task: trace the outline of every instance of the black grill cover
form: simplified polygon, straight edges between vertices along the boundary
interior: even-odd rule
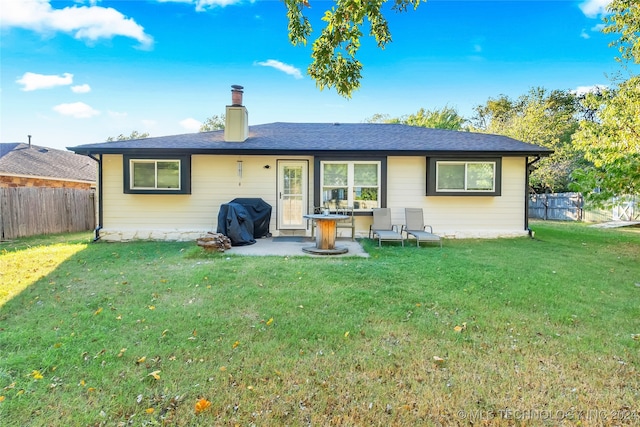
[[[253,237],[256,238],[270,237],[271,233],[269,232],[272,209],[271,205],[260,198],[236,198],[230,202],[233,203],[237,203],[242,205],[247,211],[253,222],[254,229],[253,232]]]
[[[217,232],[225,235],[230,238],[232,246],[237,246],[250,245],[256,243],[255,238],[270,237],[269,231],[271,211],[271,206],[263,200],[259,198],[237,198],[226,204],[221,205],[220,211],[218,217],[218,223]]]

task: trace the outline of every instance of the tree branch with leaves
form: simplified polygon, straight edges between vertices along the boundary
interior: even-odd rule
[[[326,24],[312,46],[312,62],[306,71],[321,90],[325,88],[335,88],[338,94],[349,99],[354,91],[360,87],[362,64],[356,57],[361,44],[360,40],[363,34],[363,27],[369,26],[369,35],[376,40],[378,48],[382,49],[393,40],[383,9],[386,3],[391,2],[391,11],[404,12],[410,7],[416,9],[422,0],[336,0],[333,7],[326,11],[322,19]],[[312,27],[304,9],[311,6],[308,0],[284,0],[287,10],[289,37],[292,45],[306,45],[312,33]]]

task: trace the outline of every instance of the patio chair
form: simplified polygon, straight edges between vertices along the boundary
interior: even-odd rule
[[[442,249],[442,240],[440,236],[433,233],[433,229],[432,226],[424,224],[423,213],[423,208],[405,208],[405,225],[403,225],[402,229],[407,235],[407,240],[412,235],[416,240],[418,248],[421,241],[426,242],[438,242]],[[429,231],[426,231],[428,227]]]
[[[346,215],[350,217],[348,219],[342,220],[336,222],[336,235],[339,228],[347,228],[351,229],[351,240],[355,242],[355,222],[354,209],[351,205],[346,207],[336,209],[336,214],[341,215]]]
[[[316,222],[312,220],[307,220],[310,221],[311,233],[311,238],[314,239],[315,237]],[[325,207],[323,206],[315,206],[314,205],[312,214],[322,214]]]
[[[391,224],[391,213],[389,208],[376,208],[372,210],[373,214],[373,222],[370,227],[369,238],[377,237],[380,248],[382,241],[401,241],[402,246],[404,246],[404,238],[402,233],[397,231],[397,226]]]

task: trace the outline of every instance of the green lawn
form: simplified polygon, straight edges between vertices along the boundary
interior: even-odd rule
[[[640,229],[601,230],[581,224],[534,223],[535,238],[444,241],[444,248],[364,244],[371,258],[246,257],[204,253],[192,243],[90,243],[91,235],[56,236],[0,244],[0,426],[61,426],[360,425],[639,425],[640,413]],[[195,411],[200,398],[212,403],[206,409]]]

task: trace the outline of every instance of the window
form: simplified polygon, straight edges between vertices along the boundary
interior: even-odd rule
[[[327,206],[331,209],[342,208],[349,206],[353,206],[355,210],[368,210],[381,206],[380,190],[381,186],[381,162],[377,161],[322,161],[321,166],[320,183],[322,195],[321,204]]]
[[[442,159],[428,158],[427,195],[484,195],[499,196],[501,189],[501,158],[472,160],[460,159]]]
[[[125,156],[125,163],[124,167],[125,173],[124,181],[125,187],[124,192],[129,193],[152,194],[190,194],[190,157],[186,156],[173,158],[136,158]]]

